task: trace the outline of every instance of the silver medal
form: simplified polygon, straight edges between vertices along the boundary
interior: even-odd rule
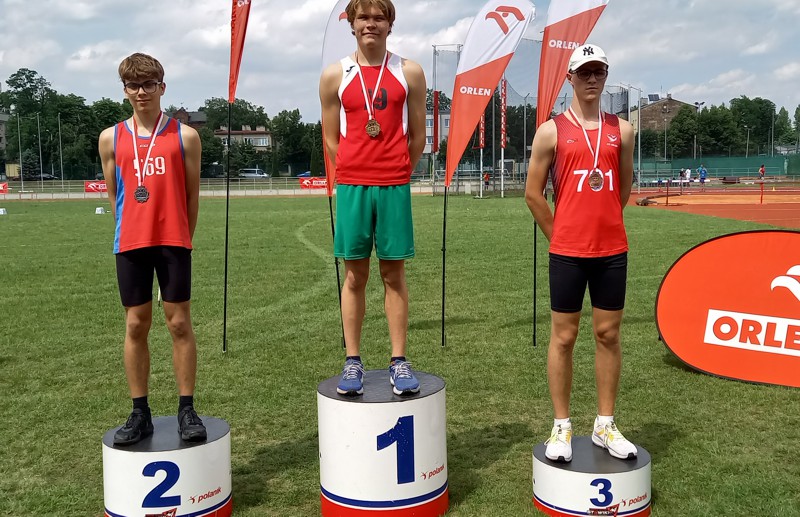
[[[139,185],[136,189],[134,193],[134,197],[136,201],[140,203],[144,203],[148,201],[150,196],[149,192],[144,185]]]

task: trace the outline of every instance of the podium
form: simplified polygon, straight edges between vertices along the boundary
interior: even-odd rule
[[[445,382],[440,378],[423,372],[414,372],[420,383],[420,393],[401,396],[393,394],[387,369],[366,371],[364,375],[364,394],[359,396],[343,396],[336,392],[339,376],[330,378],[319,384],[317,392],[319,436],[321,508],[323,517],[436,517],[444,514],[449,506],[446,436]]]
[[[135,444],[126,446],[114,446],[113,437],[118,427],[107,431],[103,437],[103,474],[105,517],[176,517],[180,516],[205,517],[230,517],[232,510],[230,443],[230,427],[224,420],[201,415],[207,430],[207,440],[203,442],[184,442],[179,436],[177,416],[153,418],[154,434]]]
[[[651,489],[651,457],[645,449],[637,445],[638,454],[636,459],[625,460],[612,457],[607,450],[594,445],[590,437],[582,436],[572,438],[573,457],[571,463],[555,462],[545,458],[545,444],[536,445],[533,450],[533,502],[538,509],[549,516],[610,516],[643,517],[650,515]]]

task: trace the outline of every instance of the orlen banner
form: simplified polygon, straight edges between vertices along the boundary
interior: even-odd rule
[[[707,241],[691,249],[676,261],[663,279],[656,301],[656,316],[658,329],[666,346],[680,359],[693,368],[712,375],[738,380],[795,387],[800,387],[800,232],[771,230],[730,234]]]
[[[299,184],[302,189],[323,189],[327,188],[328,183],[326,178],[316,177],[306,177],[304,178],[299,178]]]
[[[0,183],[0,194],[8,194],[8,184],[6,183]]]
[[[105,180],[99,180],[97,181],[85,181],[84,190],[87,193],[107,193],[107,186]]]
[[[464,43],[457,70],[451,104],[451,116],[446,159],[446,170],[445,185],[449,186],[456,168],[495,89],[529,24],[533,20],[535,11],[532,3],[527,0],[490,0],[481,10],[472,22]]]

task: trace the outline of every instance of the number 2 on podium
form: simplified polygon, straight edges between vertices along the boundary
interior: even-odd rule
[[[377,450],[380,451],[396,443],[397,473],[397,484],[413,483],[415,479],[414,448],[414,419],[412,415],[399,418],[396,424],[393,428],[377,437]]]
[[[172,462],[164,461],[151,462],[143,468],[142,475],[149,477],[155,477],[158,471],[162,471],[166,473],[165,479],[149,492],[145,497],[142,504],[142,508],[157,508],[181,505],[181,496],[163,496],[176,484],[180,477],[180,469],[178,465]]]

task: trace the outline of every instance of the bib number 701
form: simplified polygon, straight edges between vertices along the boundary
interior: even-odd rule
[[[596,192],[602,190],[607,183],[609,191],[614,191],[613,177],[613,173],[610,169],[604,173],[599,169],[595,169],[591,171],[586,169],[574,170],[573,174],[580,177],[577,188],[577,192],[582,192],[588,177],[588,183],[591,190]]]
[[[414,446],[414,417],[411,415],[399,418],[395,426],[391,429],[377,437],[377,450],[380,451],[396,443],[397,475],[397,484],[413,483],[415,479]]]

